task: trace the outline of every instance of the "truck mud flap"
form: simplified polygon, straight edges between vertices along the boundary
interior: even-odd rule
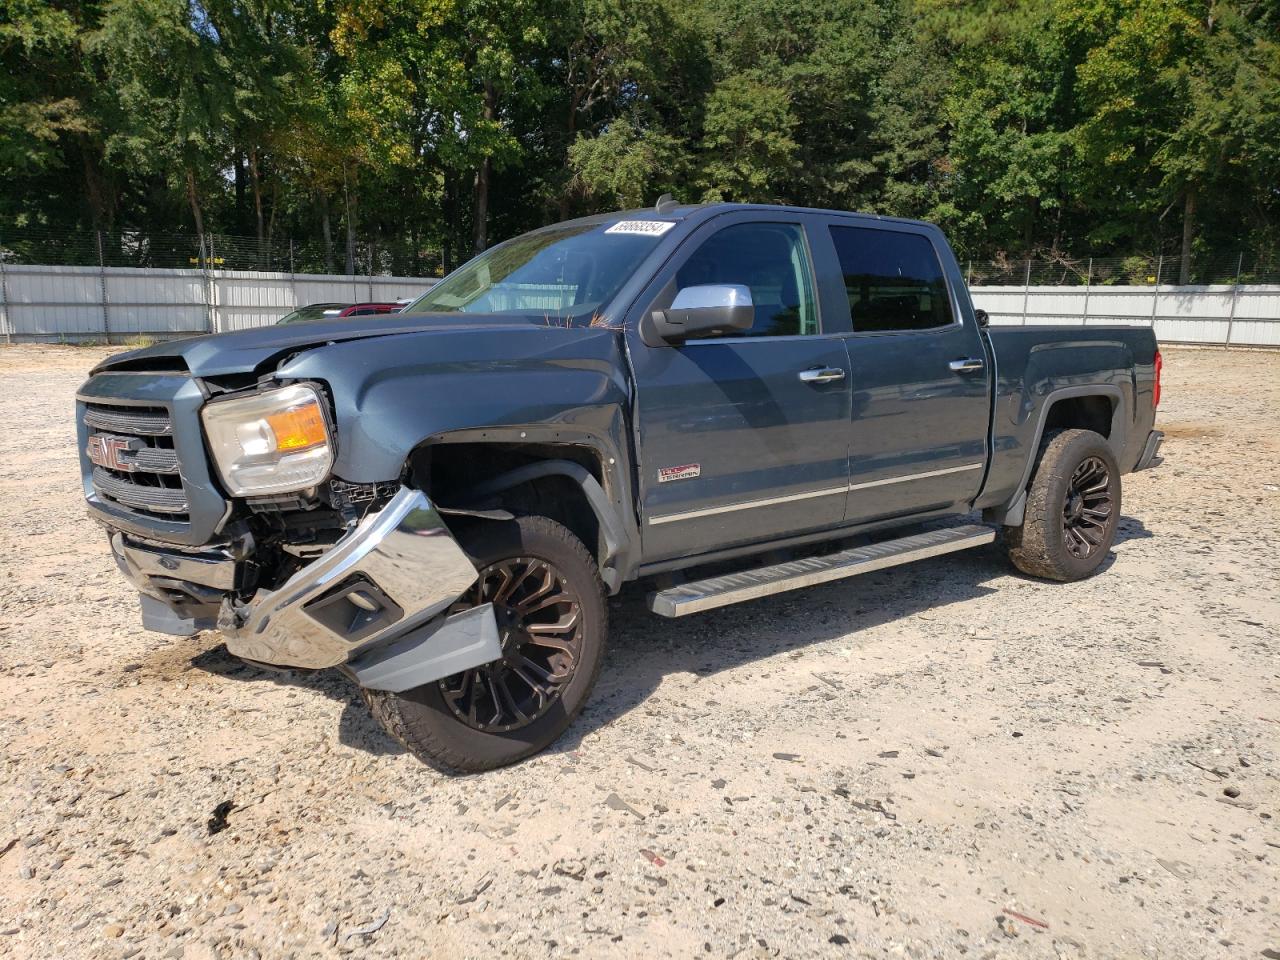
[[[1139,471],[1160,465],[1162,459],[1159,454],[1160,447],[1164,436],[1163,432],[1153,430],[1149,434],[1134,471]]]

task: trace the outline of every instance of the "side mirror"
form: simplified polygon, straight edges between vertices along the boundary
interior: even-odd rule
[[[670,308],[652,313],[653,329],[661,339],[668,342],[678,342],[688,339],[718,336],[735,331],[749,330],[755,322],[754,307],[749,287],[737,284],[690,286],[678,291]]]
[[[979,327],[985,327],[989,326],[990,320],[988,312],[980,308],[976,308],[974,312],[976,322]]]

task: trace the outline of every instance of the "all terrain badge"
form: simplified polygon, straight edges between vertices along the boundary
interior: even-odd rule
[[[678,480],[700,477],[700,464],[694,463],[678,466],[659,468],[658,479],[660,483]]]

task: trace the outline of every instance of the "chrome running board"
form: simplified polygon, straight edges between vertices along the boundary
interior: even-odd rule
[[[978,525],[966,525],[929,531],[897,539],[853,548],[829,555],[806,558],[683,584],[649,594],[649,608],[660,616],[677,617],[800,588],[845,578],[990,543],[995,539],[995,529]]]

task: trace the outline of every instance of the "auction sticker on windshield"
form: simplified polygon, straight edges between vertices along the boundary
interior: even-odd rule
[[[607,234],[637,234],[655,236],[662,236],[675,225],[675,221],[631,220],[625,220],[612,225],[603,232]]]

